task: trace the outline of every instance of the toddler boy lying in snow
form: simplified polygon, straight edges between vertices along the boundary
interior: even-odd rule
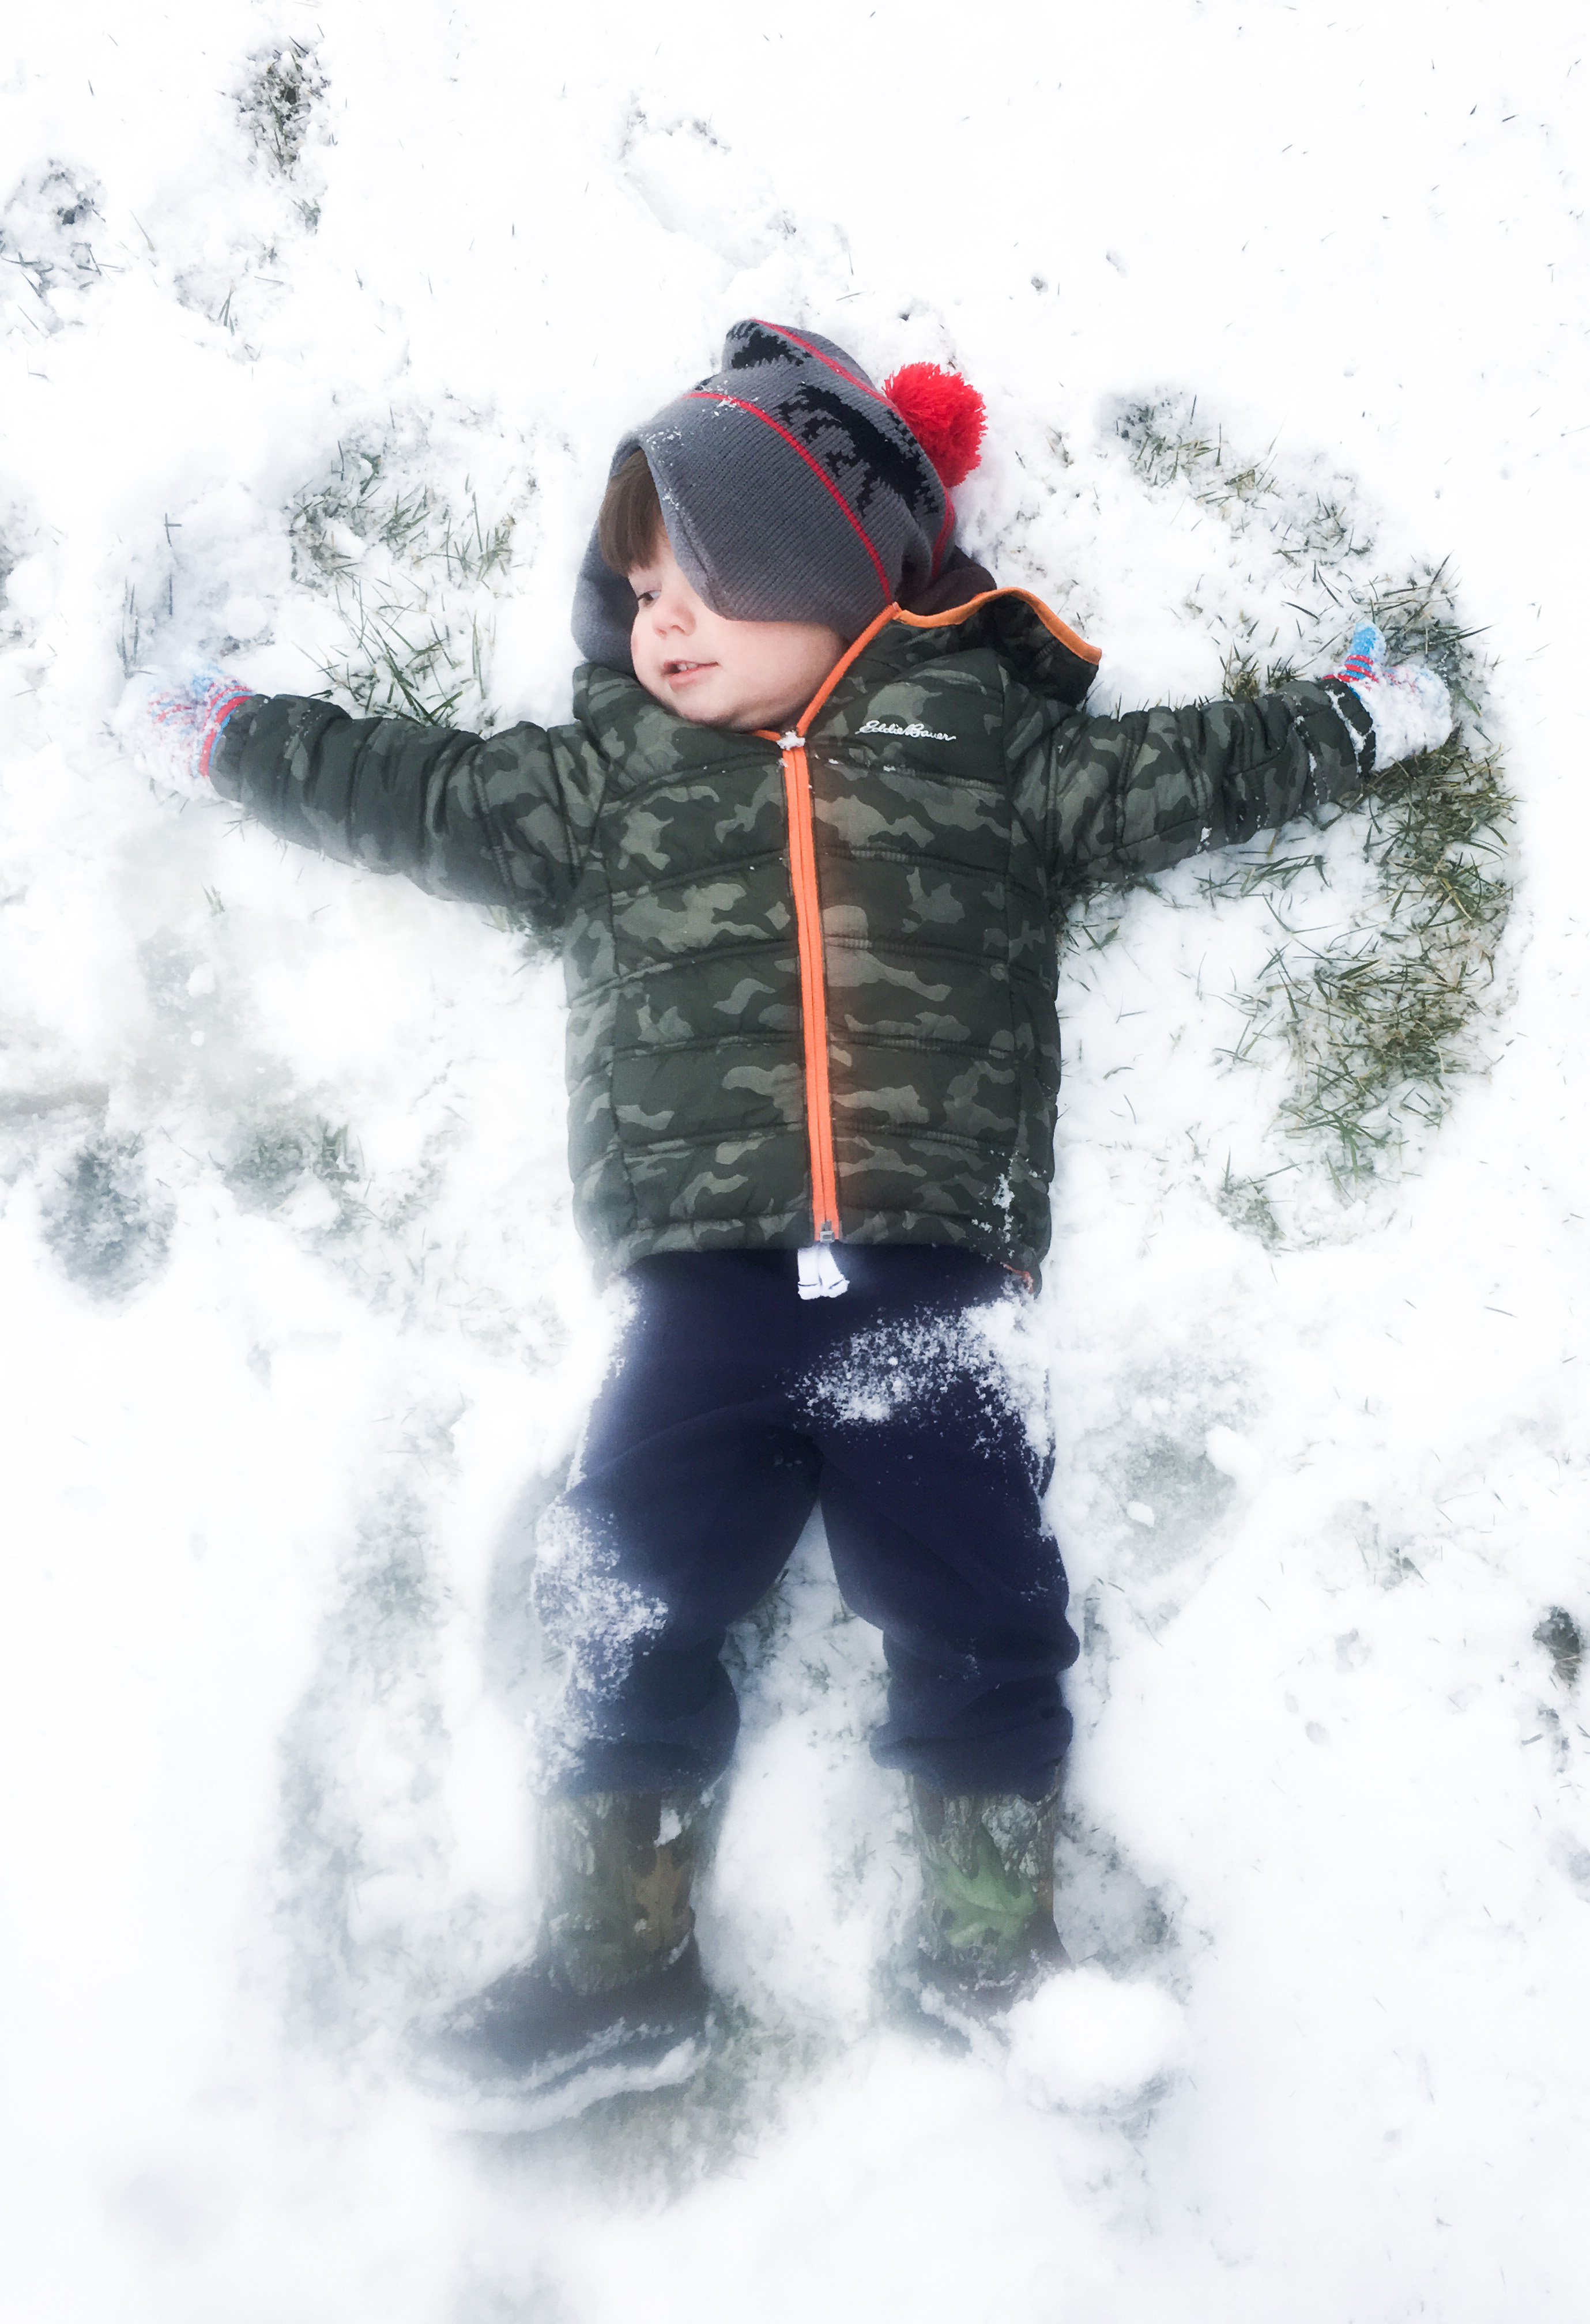
[[[707,2010],[689,1897],[711,1791],[728,1764],[739,1715],[719,1647],[778,1575],[817,1503],[848,1605],[882,1629],[891,1689],[874,1756],[908,1777],[924,1900],[898,1979],[909,2004],[966,2039],[994,2034],[1011,2002],[1064,1960],[1050,1903],[1058,1776],[1070,1733],[1058,1676],[1077,1655],[1059,1552],[1041,1510],[1052,1463],[1034,1443],[978,1319],[1031,1291],[1047,1247],[1058,1081],[1055,921],[1078,884],[1148,872],[1309,812],[1450,727],[1446,692],[1428,672],[1386,672],[1377,632],[1360,632],[1345,670],[1244,703],[1084,716],[1098,653],[1028,593],[1001,589],[957,547],[950,490],[976,462],[982,401],[955,377],[916,364],[880,391],[829,341],[749,320],[729,332],[722,368],[621,443],[577,593],[574,722],[478,738],[204,678],[149,703],[162,750],[284,836],[446,895],[508,908],[562,938],[569,1001],[569,1137],[578,1222],[604,1276],[625,1272],[633,1316],[542,1545],[541,1609],[570,1655],[544,1810],[547,1912],[534,1956],[446,2021],[432,2051],[514,2121],[688,2074],[702,2052]]]

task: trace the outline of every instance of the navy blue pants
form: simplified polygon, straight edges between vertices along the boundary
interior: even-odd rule
[[[942,1791],[1048,1793],[1071,1736],[1058,1677],[1077,1656],[1059,1551],[1040,1511],[1053,1459],[1034,1444],[975,1310],[1026,1296],[1003,1268],[954,1248],[845,1247],[846,1296],[806,1302],[797,1297],[794,1252],[657,1255],[629,1271],[637,1309],[591,1417],[574,1480],[545,1524],[537,1602],[550,1634],[570,1649],[570,1679],[549,1773],[558,1791],[656,1790],[710,1782],[730,1759],[739,1712],[720,1655],[727,1626],[748,1613],[776,1580],[819,1500],[839,1590],[851,1610],[882,1629],[890,1679],[888,1719],[873,1740],[874,1756]]]

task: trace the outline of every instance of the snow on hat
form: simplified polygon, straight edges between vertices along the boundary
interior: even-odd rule
[[[726,336],[721,369],[667,405],[618,445],[610,475],[638,447],[654,477],[666,529],[679,567],[706,604],[727,619],[823,622],[848,641],[892,602],[918,598],[954,559],[955,513],[948,490],[975,466],[984,429],[984,400],[955,374],[924,363],[904,367],[879,390],[850,355],[828,340],[752,318],[735,324]],[[627,672],[635,601],[625,579],[606,567],[594,531],[577,584],[573,634],[585,659]]]

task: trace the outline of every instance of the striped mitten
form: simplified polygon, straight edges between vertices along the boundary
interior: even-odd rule
[[[1363,622],[1354,630],[1346,659],[1327,678],[1350,687],[1373,721],[1376,771],[1439,745],[1449,734],[1455,723],[1448,688],[1434,670],[1417,661],[1387,667],[1385,635],[1373,622]]]
[[[208,664],[175,683],[159,678],[135,680],[125,698],[116,723],[129,736],[148,770],[188,788],[208,782],[212,753],[228,719],[242,703],[253,698],[253,690],[234,678]]]

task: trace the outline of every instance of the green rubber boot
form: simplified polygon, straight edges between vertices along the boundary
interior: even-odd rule
[[[914,1835],[921,1870],[922,1894],[915,1928],[901,1969],[901,1984],[908,2004],[939,2034],[963,2046],[996,2029],[1008,2008],[1068,1961],[1053,1915],[1053,1866],[1058,1791],[1036,1803],[1018,1794],[938,1794],[913,1778],[910,1787]]]
[[[546,1803],[542,1833],[547,1902],[535,1954],[426,2030],[418,2057],[419,2075],[459,2129],[520,2133],[569,2117],[601,2099],[687,2081],[706,2060],[711,2004],[696,1947],[690,1887],[709,1831],[711,1803],[698,1793],[596,1793]]]

